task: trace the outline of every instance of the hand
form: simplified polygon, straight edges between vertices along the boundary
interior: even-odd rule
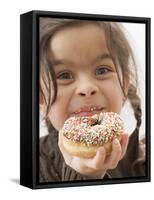
[[[120,143],[118,139],[114,139],[112,143],[112,150],[110,155],[108,156],[107,157],[105,149],[104,147],[100,147],[97,151],[95,157],[91,158],[83,158],[75,156],[73,156],[66,152],[63,146],[62,141],[62,137],[60,131],[59,134],[59,140],[58,144],[65,161],[68,166],[69,166],[78,172],[84,175],[87,175],[96,178],[103,178],[105,174],[108,169],[112,169],[116,168],[119,162],[123,157],[125,155],[128,144],[128,134],[124,133],[124,135],[123,133]]]

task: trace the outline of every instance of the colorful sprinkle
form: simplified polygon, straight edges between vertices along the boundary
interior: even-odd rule
[[[116,113],[111,112],[107,112],[105,113],[101,113],[97,115],[95,114],[94,116],[90,117],[72,117],[66,120],[62,129],[63,130],[61,130],[64,136],[72,141],[77,142],[81,142],[87,145],[87,146],[92,145],[101,145],[108,142],[108,141],[112,141],[115,137],[119,136],[120,134],[124,132],[124,125],[122,120],[118,114]]]

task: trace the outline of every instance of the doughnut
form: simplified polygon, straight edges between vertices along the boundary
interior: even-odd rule
[[[114,138],[117,138],[120,142],[121,138],[121,135],[124,131],[124,124],[122,120],[118,114],[117,113],[109,112],[106,112],[102,113],[96,114],[92,116],[73,116],[67,119],[64,124],[61,130],[60,131],[62,135],[62,143],[64,147],[64,148],[70,155],[86,158],[91,158],[95,156],[96,154],[97,149],[102,146],[105,147],[105,148],[107,155],[110,154],[112,147],[112,142]]]

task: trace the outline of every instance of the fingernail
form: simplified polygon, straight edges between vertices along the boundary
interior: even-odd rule
[[[103,147],[100,147],[97,152],[99,156],[100,155],[104,155],[105,152]]]
[[[119,142],[120,141],[116,138],[115,137],[114,141],[113,141],[116,146]]]
[[[104,147],[100,147],[99,151],[102,153],[104,153],[105,150]]]

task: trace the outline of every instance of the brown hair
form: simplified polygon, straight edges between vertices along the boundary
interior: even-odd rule
[[[40,23],[40,95],[46,105],[46,116],[48,115],[50,108],[51,104],[56,100],[57,90],[57,85],[54,71],[52,66],[52,62],[48,59],[48,50],[50,41],[53,35],[58,31],[64,28],[75,26],[81,26],[89,23],[97,25],[104,29],[108,48],[111,54],[114,63],[117,67],[117,60],[121,68],[123,80],[121,81],[119,77],[118,68],[116,67],[117,73],[122,90],[125,98],[129,99],[131,104],[134,111],[134,115],[137,122],[135,131],[138,133],[141,122],[141,104],[140,99],[137,93],[137,72],[136,65],[133,54],[132,50],[125,36],[122,25],[119,23],[114,22],[96,21],[81,20],[65,19],[61,19],[41,18]],[[129,81],[128,93],[125,95],[124,89],[125,80]],[[54,88],[53,94],[51,94],[51,89],[52,85]],[[49,123],[46,117],[47,125]]]

